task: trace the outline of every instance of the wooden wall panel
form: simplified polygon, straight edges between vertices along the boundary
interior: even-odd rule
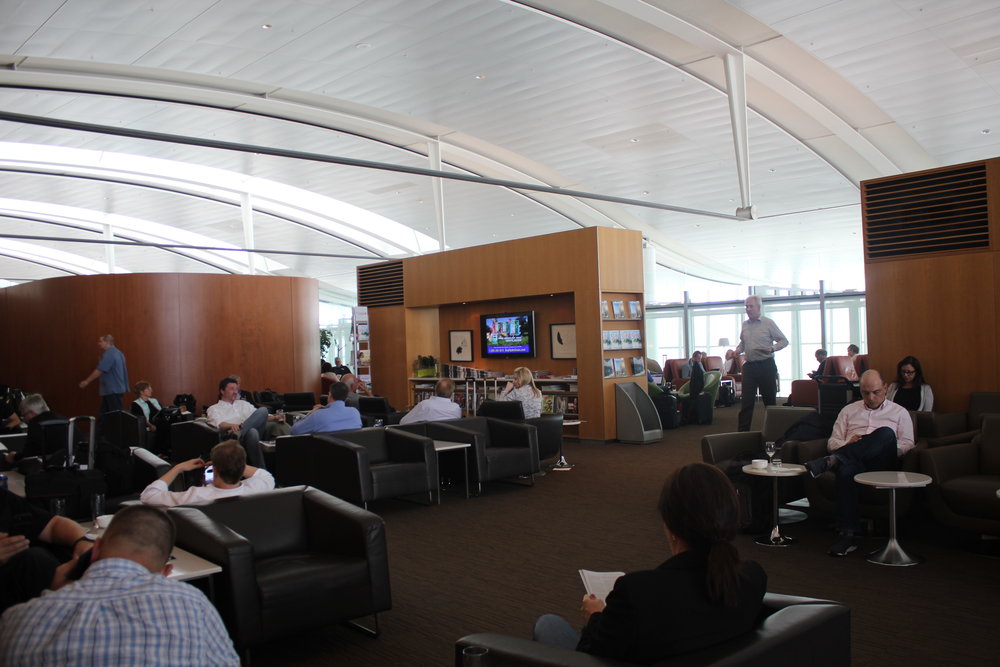
[[[159,398],[169,402],[176,393],[193,393],[201,404],[214,402],[220,377],[239,372],[245,389],[271,387],[279,391],[319,391],[318,292],[315,280],[302,278],[184,274],[122,274],[57,278],[6,288],[0,319],[21,324],[10,331],[9,348],[21,351],[16,361],[5,365],[0,382],[43,393],[54,409],[69,415],[95,414],[99,405],[96,384],[81,391],[76,384],[93,370],[101,354],[96,341],[103,333],[112,333],[127,359],[131,383],[144,379],[152,382]]]
[[[921,360],[925,376],[935,390],[935,411],[963,411],[967,408],[969,391],[997,391],[998,357],[995,344],[998,306],[994,289],[985,289],[997,284],[998,268],[996,254],[979,252],[964,256],[951,256],[870,264],[867,268],[867,324],[871,364],[891,382],[897,362],[910,353]]]
[[[597,282],[596,263],[587,261],[594,253],[597,237],[597,227],[461,249],[406,259],[404,273],[405,305],[409,307],[431,306],[468,301],[484,301],[550,293],[571,292],[586,284]]]
[[[601,289],[605,291],[634,292],[643,292],[644,278],[642,259],[642,238],[639,232],[622,234],[622,230],[597,226],[599,245],[599,265]]]
[[[370,338],[372,389],[378,394],[388,398],[391,405],[402,410],[408,402],[408,394],[407,373],[389,372],[385,369],[396,368],[406,364],[407,332],[408,328],[404,324],[406,314],[402,306],[368,307]]]

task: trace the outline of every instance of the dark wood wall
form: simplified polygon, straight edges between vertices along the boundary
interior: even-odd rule
[[[127,359],[130,382],[151,381],[159,400],[169,403],[177,393],[194,393],[200,405],[216,401],[218,380],[232,373],[240,374],[243,388],[254,391],[269,387],[277,391],[319,391],[318,288],[315,279],[282,277],[190,274],[119,274],[56,278],[0,289],[0,319],[4,324],[4,358],[0,365],[0,383],[42,393],[53,409],[69,416],[95,414],[99,405],[97,382],[82,390],[77,385],[95,368],[101,354],[96,342],[101,334],[111,333]]]

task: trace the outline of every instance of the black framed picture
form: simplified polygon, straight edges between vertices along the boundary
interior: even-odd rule
[[[449,346],[450,354],[449,359],[453,362],[469,362],[473,361],[473,332],[470,330],[449,330]]]
[[[562,324],[550,324],[550,331],[551,353],[551,359],[575,359],[577,355],[575,332],[575,323],[564,323]]]

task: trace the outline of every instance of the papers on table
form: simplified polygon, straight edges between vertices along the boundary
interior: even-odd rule
[[[579,572],[587,593],[595,595],[598,599],[605,600],[608,594],[613,588],[615,581],[620,577],[624,575],[624,572],[600,572],[580,569]]]

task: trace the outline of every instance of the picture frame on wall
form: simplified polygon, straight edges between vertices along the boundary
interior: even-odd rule
[[[575,359],[577,356],[577,352],[575,332],[575,323],[564,323],[560,324],[550,324],[551,359]]]
[[[449,359],[453,362],[473,362],[473,334],[472,330],[449,330]]]

